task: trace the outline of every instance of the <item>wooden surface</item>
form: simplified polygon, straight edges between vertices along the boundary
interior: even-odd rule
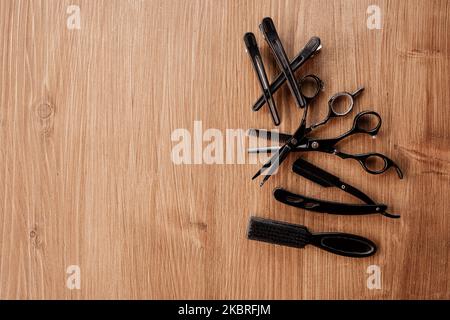
[[[85,298],[185,298],[382,299],[450,298],[449,270],[450,89],[450,1],[137,1],[0,1],[0,298],[74,299]],[[251,30],[256,34],[271,77],[278,72],[268,49],[257,29],[261,18],[272,15],[289,56],[293,57],[313,34],[322,38],[323,51],[303,68],[300,74],[315,73],[325,81],[327,87],[310,111],[312,120],[325,116],[327,99],[334,93],[364,85],[367,89],[355,104],[355,113],[369,108],[380,113],[384,124],[376,140],[361,136],[339,145],[350,152],[376,151],[387,154],[403,167],[406,179],[399,180],[393,172],[378,176],[366,175],[357,163],[326,155],[308,154],[306,158],[358,187],[403,216],[399,221],[380,217],[334,217],[291,208],[276,202],[270,194],[275,186],[324,199],[356,201],[338,190],[326,190],[292,174],[290,168],[297,155],[291,156],[278,173],[262,188],[249,178],[259,169],[259,164],[199,165],[175,165],[171,160],[171,133],[179,127],[192,131],[195,120],[202,121],[203,129],[265,128],[273,127],[266,107],[254,114],[249,106],[261,92],[241,40],[244,33]],[[372,258],[357,260],[336,256],[308,246],[304,251],[245,240],[250,214],[307,225],[313,231],[343,231],[366,236],[377,243],[380,251]],[[275,95],[282,117],[281,131],[293,132],[301,115],[286,87]],[[382,9],[382,30],[368,30],[366,8],[373,3]],[[370,291],[366,286],[368,265],[379,265],[382,273],[382,289]],[[81,30],[68,30],[66,8],[73,3],[81,8]],[[81,266],[81,290],[69,290],[66,286],[68,265]],[[334,135],[349,128],[352,117],[333,121],[323,135]]]

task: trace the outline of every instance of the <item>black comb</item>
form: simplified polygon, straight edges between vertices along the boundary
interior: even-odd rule
[[[247,237],[251,240],[255,240],[273,244],[299,248],[303,248],[307,245],[310,244],[322,249],[339,255],[351,257],[367,257],[375,254],[377,247],[372,241],[357,235],[335,232],[311,233],[305,226],[293,224],[256,217],[251,217],[249,223]]]

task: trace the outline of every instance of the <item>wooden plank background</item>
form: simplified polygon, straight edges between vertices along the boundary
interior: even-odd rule
[[[307,1],[145,1],[107,0],[21,1],[0,1],[0,298],[72,299],[109,298],[185,298],[382,299],[449,298],[449,270],[450,85],[450,1],[381,1],[377,0]],[[333,93],[363,85],[367,88],[355,105],[355,112],[371,108],[381,114],[384,123],[377,139],[358,137],[342,144],[342,149],[353,152],[372,151],[384,152],[401,164],[406,178],[399,181],[393,171],[376,177],[364,173],[358,164],[327,155],[307,154],[307,158],[365,191],[403,216],[399,221],[380,217],[335,217],[302,211],[279,204],[270,195],[275,186],[326,199],[355,201],[340,191],[326,190],[290,173],[294,155],[262,189],[250,178],[260,166],[254,164],[214,165],[175,165],[171,160],[171,133],[179,127],[193,131],[194,121],[202,121],[203,129],[272,128],[267,109],[254,114],[249,108],[260,92],[241,38],[245,32],[255,31],[272,78],[278,71],[257,27],[263,17],[272,15],[289,56],[293,57],[313,34],[322,38],[323,50],[299,74],[316,73],[326,82],[326,88],[310,111],[312,120],[325,115],[327,100]],[[379,244],[379,252],[369,259],[356,260],[332,255],[312,247],[299,250],[245,240],[250,214],[307,225],[313,231],[342,231],[364,235]],[[293,132],[302,113],[297,110],[286,87],[275,95],[282,117],[281,131]],[[375,3],[382,11],[382,30],[369,30],[366,25],[367,7]],[[379,265],[382,272],[382,289],[369,291],[366,286],[368,265]],[[81,266],[81,290],[69,290],[66,286],[68,265]],[[81,8],[81,30],[67,29],[67,7],[73,3]],[[351,126],[352,117],[333,121],[323,135],[335,135]]]

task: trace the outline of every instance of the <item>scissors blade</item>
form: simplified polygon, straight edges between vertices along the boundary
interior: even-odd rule
[[[286,158],[289,153],[293,150],[295,150],[299,143],[301,143],[306,139],[305,135],[306,131],[306,119],[308,108],[306,105],[299,128],[295,132],[289,139],[275,154],[269,161],[265,163],[261,169],[253,176],[252,180],[259,176],[266,168],[270,168],[267,174],[264,178],[260,184],[261,188],[264,184]]]
[[[252,180],[256,179],[259,176],[268,168],[275,162],[279,155],[282,151],[287,145],[285,144],[265,163],[263,165],[258,171],[252,178]]]
[[[264,184],[274,173],[285,159],[292,149],[289,145],[285,145],[276,155],[276,157],[273,162],[271,167],[269,168],[267,173],[263,179],[260,184],[261,188]]]
[[[249,148],[246,153],[253,154],[268,153],[272,153],[280,150],[281,148],[281,146],[270,146],[268,147],[263,147]]]
[[[255,174],[252,178],[252,180],[253,180],[260,176],[263,171],[265,171],[266,168],[270,167],[271,164],[273,159],[278,155],[276,154],[275,154],[265,163],[263,165]]]
[[[250,136],[254,136],[260,138],[264,138],[268,140],[277,140],[283,143],[286,143],[292,136],[292,135],[284,133],[280,133],[276,131],[272,131],[261,129],[256,129],[252,128],[247,131],[247,135]]]

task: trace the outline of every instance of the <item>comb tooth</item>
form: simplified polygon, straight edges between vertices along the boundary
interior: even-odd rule
[[[305,226],[296,225],[283,222],[277,221],[254,217],[252,217],[249,222],[248,235],[248,239],[255,240],[280,245],[288,246],[298,248],[302,248],[309,243],[312,235]]]

